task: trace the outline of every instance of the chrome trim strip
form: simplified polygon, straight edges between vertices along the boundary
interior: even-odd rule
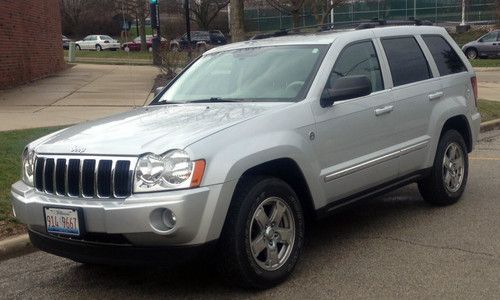
[[[409,153],[426,147],[428,143],[428,141],[424,141],[419,143],[418,143],[402,149],[400,150],[401,154],[401,155],[405,155]]]
[[[99,165],[101,161],[102,160],[99,159],[95,160],[94,177],[94,196],[98,198],[101,198],[98,193],[98,187],[97,189],[98,183],[98,173]]]
[[[114,198],[118,198],[115,192],[115,172],[117,160],[116,159],[112,159],[111,174],[111,179],[110,196],[111,194]]]
[[[418,143],[399,150],[393,152],[361,163],[338,171],[327,174],[324,177],[324,181],[327,182],[343,177],[362,170],[376,165],[393,159],[412,152],[426,147],[429,141],[424,141]]]
[[[52,182],[53,188],[53,192],[54,194],[58,194],[57,192],[56,181],[56,177],[57,163],[57,159],[54,160],[53,178]]]
[[[325,182],[328,182],[362,170],[373,166],[381,163],[398,157],[400,151],[395,151],[397,152],[390,153],[385,155],[359,164],[330,174],[325,175]]]
[[[47,193],[46,190],[45,174],[46,170],[46,160],[48,159],[44,158],[43,162],[42,177],[42,191],[46,193]]]
[[[66,196],[70,196],[69,194],[68,177],[69,161],[69,159],[65,159],[65,190],[65,194]]]
[[[78,190],[79,188],[79,196],[80,198],[84,197],[83,194],[83,165],[84,159],[80,159],[79,168],[79,185]]]

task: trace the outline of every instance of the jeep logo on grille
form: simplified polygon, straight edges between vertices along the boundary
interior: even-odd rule
[[[86,151],[86,148],[82,146],[74,145],[73,147],[72,145],[71,152],[74,153],[82,153]]]

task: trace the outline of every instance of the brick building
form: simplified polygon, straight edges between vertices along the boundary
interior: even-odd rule
[[[44,77],[63,69],[65,65],[63,54],[61,36],[61,21],[59,5],[59,0],[0,0],[0,31],[1,35],[0,50],[0,90]]]

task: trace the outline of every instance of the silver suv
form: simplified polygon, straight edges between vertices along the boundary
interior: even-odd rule
[[[442,27],[404,26],[290,36],[230,44],[207,51],[165,87],[148,106],[93,122],[81,124],[53,133],[29,144],[23,153],[23,179],[12,185],[13,212],[20,221],[28,225],[31,241],[39,249],[83,263],[114,264],[167,263],[209,251],[228,278],[241,285],[262,288],[274,286],[291,274],[299,258],[304,242],[306,225],[312,220],[329,215],[333,210],[364,198],[411,183],[416,182],[424,199],[432,205],[448,205],[456,202],[464,192],[468,173],[468,157],[478,136],[480,117],[477,108],[477,86],[474,71],[461,50]]]

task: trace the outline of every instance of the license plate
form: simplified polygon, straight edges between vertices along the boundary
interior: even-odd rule
[[[45,220],[47,232],[50,233],[67,235],[78,236],[81,234],[80,229],[79,214],[77,209],[56,208],[44,207],[45,216]]]

